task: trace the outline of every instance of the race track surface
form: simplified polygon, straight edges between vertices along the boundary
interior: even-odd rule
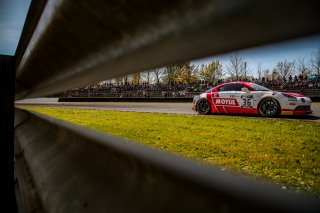
[[[70,108],[88,109],[103,110],[123,111],[140,112],[163,113],[178,114],[184,114],[197,115],[197,112],[193,111],[191,107],[192,107],[192,103],[143,103],[121,102],[25,102],[21,103],[16,103],[16,106],[30,106],[47,107]],[[298,119],[320,121],[320,103],[312,103],[312,109],[314,113],[309,115],[293,116],[279,116],[280,119]],[[258,117],[260,116],[244,115],[240,115],[246,117]],[[226,116],[231,116],[229,115],[223,115]]]

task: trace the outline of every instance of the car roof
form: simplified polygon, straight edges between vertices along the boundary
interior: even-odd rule
[[[215,88],[218,88],[224,85],[231,84],[238,84],[249,85],[250,82],[240,81],[234,81],[232,82],[228,82],[217,85]]]

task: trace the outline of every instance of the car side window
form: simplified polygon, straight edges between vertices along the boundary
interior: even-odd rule
[[[244,85],[240,84],[234,84],[234,91],[241,91],[242,88],[245,87]]]
[[[219,88],[220,93],[222,91],[241,91],[241,88],[245,87],[241,84],[227,84]]]

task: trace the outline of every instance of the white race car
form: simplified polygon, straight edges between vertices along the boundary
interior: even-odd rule
[[[232,82],[221,84],[193,98],[193,106],[192,108],[200,114],[218,113],[231,114],[259,114],[266,117],[273,117],[281,114],[284,115],[295,115],[308,114],[312,113],[311,108],[311,99],[300,94],[288,92],[281,92],[273,91],[257,84],[246,82]]]

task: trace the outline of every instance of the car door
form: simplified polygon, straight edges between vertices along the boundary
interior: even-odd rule
[[[239,107],[236,113],[249,114],[256,114],[257,112],[257,95],[259,95],[260,94],[255,91],[250,91],[250,89],[244,85],[243,86],[241,89],[241,92],[239,92],[240,96],[238,99]]]
[[[226,84],[219,88],[218,91],[219,97],[214,99],[213,102],[218,112],[223,113],[234,113],[239,107],[239,102],[241,95],[240,91],[238,90],[241,90],[241,84],[235,83],[229,83],[231,84]]]
[[[217,109],[220,113],[246,114],[250,114],[255,113],[254,102],[253,94],[251,92],[246,86],[240,83],[234,83],[230,84],[227,84],[220,88],[219,89],[219,98],[221,99],[216,99],[214,102]],[[242,89],[245,88],[244,90]]]

